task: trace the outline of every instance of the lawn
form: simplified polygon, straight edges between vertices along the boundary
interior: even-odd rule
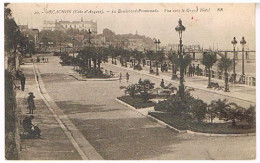
[[[197,132],[209,133],[218,134],[241,134],[254,133],[256,132],[256,128],[255,127],[251,127],[247,125],[243,125],[239,124],[235,127],[232,126],[231,123],[208,123],[204,122],[200,123],[181,119],[179,116],[174,115],[171,113],[161,113],[151,112],[148,114],[174,127],[180,130],[189,130]]]
[[[155,103],[150,101],[146,101],[146,102],[138,96],[134,97],[134,98],[130,96],[120,96],[122,97],[118,97],[118,99],[136,108],[144,108],[151,107],[155,106]]]

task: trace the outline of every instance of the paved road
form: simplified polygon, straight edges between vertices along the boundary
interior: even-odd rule
[[[101,156],[105,159],[158,159],[251,159],[255,158],[255,136],[239,137],[213,137],[197,136],[186,134],[178,134],[160,126],[160,125],[141,115],[137,112],[126,107],[114,100],[115,98],[124,94],[119,88],[120,85],[128,85],[124,79],[121,84],[117,81],[78,81],[66,73],[73,68],[70,66],[61,66],[58,62],[58,57],[49,57],[49,63],[41,63],[37,64],[47,91],[50,96],[69,118]],[[144,79],[150,77],[137,73],[130,72],[130,83],[137,82],[140,78]],[[107,65],[111,70],[124,73],[127,71],[116,67]],[[152,79],[159,86],[160,79]],[[213,95],[199,95],[206,98]]]

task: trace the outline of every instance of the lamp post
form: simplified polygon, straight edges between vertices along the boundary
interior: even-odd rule
[[[184,73],[183,62],[182,47],[183,47],[182,40],[182,32],[186,31],[185,30],[185,28],[182,24],[182,20],[180,19],[179,18],[178,24],[175,29],[179,34],[179,51],[178,49],[180,64],[180,76],[179,93],[182,98],[184,95]]]
[[[157,55],[156,59],[157,57],[156,62],[156,75],[159,75],[158,66],[158,52],[159,44],[161,43],[159,39],[154,39],[154,43],[156,44],[156,57]]]
[[[242,71],[241,80],[242,78],[241,82],[244,84],[245,83],[245,79],[244,66],[244,49],[246,42],[243,36],[242,39],[240,42],[240,43],[242,46]]]
[[[88,36],[88,40],[89,50],[90,53],[91,39],[91,35],[92,33],[89,28],[87,32]],[[87,67],[91,68],[91,58],[88,60],[89,64],[88,62],[89,66]]]
[[[236,64],[235,61],[236,57],[235,50],[237,42],[235,36],[231,42],[233,46],[233,72],[232,76],[233,82],[234,84],[236,82],[236,78],[235,65]]]
[[[74,46],[75,42],[74,44],[75,40],[73,36],[72,40],[73,42],[73,60],[74,58]]]
[[[228,79],[228,75],[227,68],[225,68],[224,77],[225,75],[225,87],[224,91],[227,92],[231,92],[229,90]],[[225,57],[227,60],[227,52],[225,52]]]

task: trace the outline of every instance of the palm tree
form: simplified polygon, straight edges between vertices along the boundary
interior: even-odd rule
[[[210,52],[205,52],[204,51],[203,56],[201,63],[204,65],[205,65],[209,72],[208,81],[208,88],[209,88],[213,87],[211,85],[211,70],[212,66],[216,63],[217,59],[216,54],[214,54]]]
[[[172,65],[172,80],[176,79],[177,77],[176,73],[178,66],[179,68],[179,63],[178,54],[176,52],[172,51],[171,50],[168,54],[168,58]]]
[[[232,60],[228,58],[226,57],[228,56],[222,56],[218,63],[218,68],[221,72],[225,71],[224,76],[225,74],[225,92],[229,92],[228,83],[228,75],[227,71],[229,71],[232,67]]]
[[[227,121],[232,121],[232,126],[236,126],[236,121],[239,120],[243,119],[243,117],[245,110],[244,108],[239,106],[235,103],[227,103],[227,99],[222,100],[220,99],[216,100],[213,100],[210,105],[212,108],[212,112],[214,113],[214,117],[219,117],[219,119]]]
[[[189,65],[191,64],[192,58],[189,54],[185,54],[184,52],[184,56],[182,60],[183,61],[182,65],[184,70],[186,70]],[[183,80],[185,81],[184,78]],[[180,64],[179,65],[180,67]]]
[[[162,68],[162,65],[165,60],[164,50],[163,49],[159,51],[158,52],[157,56],[158,54],[158,59],[159,65],[160,63]]]
[[[151,74],[153,70],[152,69],[152,61],[154,57],[154,53],[155,54],[152,50],[147,50],[146,53],[146,57],[149,59],[150,63],[150,72]]]
[[[135,59],[138,61],[137,66],[140,67],[141,67],[141,60],[144,59],[144,55],[142,51],[136,51],[138,50],[134,51],[135,53]]]
[[[155,57],[156,65],[156,75],[160,75],[159,74],[158,66],[160,62],[161,64],[164,60],[165,59],[164,52],[163,50],[159,50],[161,51],[157,51],[157,54],[156,52],[154,59]]]
[[[98,70],[101,70],[101,62],[103,61],[107,61],[108,56],[107,55],[107,48],[100,47],[97,49],[97,53],[95,54],[97,54],[96,59],[97,57]]]
[[[108,47],[108,51],[107,51],[109,56],[111,56],[112,60],[112,64],[114,64],[114,58],[115,48],[113,46],[109,45]]]

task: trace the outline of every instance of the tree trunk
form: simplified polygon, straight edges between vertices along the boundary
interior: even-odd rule
[[[208,79],[208,88],[212,87],[211,86],[210,81],[211,83],[211,70],[212,69],[208,68],[209,73],[208,76],[209,74]]]
[[[152,63],[150,58],[150,74],[152,71]]]
[[[94,69],[96,69],[97,61],[96,59],[93,59]]]
[[[101,70],[101,60],[99,58],[98,63],[98,69]]]
[[[135,69],[135,60],[134,58],[133,69]]]
[[[156,75],[159,75],[158,65],[158,61],[156,61]]]
[[[176,74],[175,70],[175,66],[176,65],[172,64],[172,79],[174,79]]]
[[[91,70],[91,59],[89,59],[89,67]]]

